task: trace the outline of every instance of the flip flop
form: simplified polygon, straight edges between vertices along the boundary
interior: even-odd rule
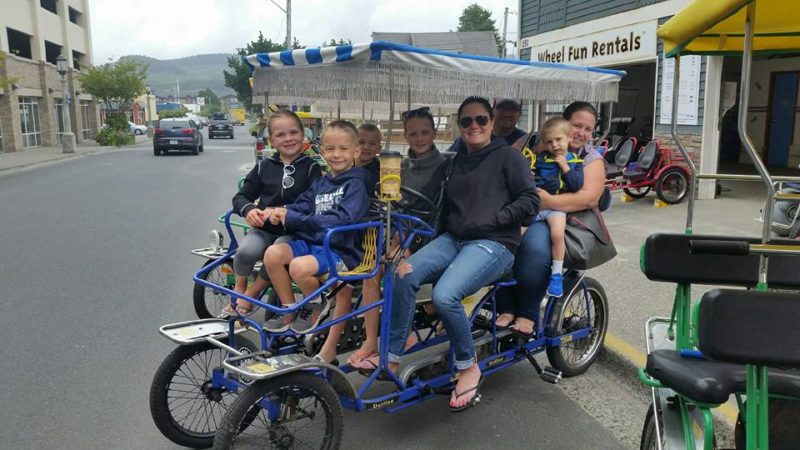
[[[368,358],[379,355],[377,354],[379,353],[372,352],[367,355],[358,359],[359,360],[353,360],[353,356],[355,356],[355,353],[351,354],[347,361],[348,364],[354,367],[358,367],[357,365],[362,361]]]
[[[333,365],[338,367],[340,365],[338,359],[335,359],[329,362],[325,361],[319,354],[317,354],[312,357],[313,360],[327,364]]]
[[[497,330],[502,330],[509,329],[515,322],[516,317],[513,314],[509,313],[503,313],[499,315],[497,320],[495,321],[495,325]],[[507,324],[505,325],[501,325],[497,323],[504,317],[509,317],[511,318]]]
[[[529,338],[533,336],[535,330],[533,328],[535,323],[531,322],[530,326],[532,331],[528,332],[524,332],[514,327],[518,324],[516,320],[514,322],[509,328],[513,333],[523,337]]]
[[[359,374],[368,378],[371,377],[374,372],[379,369],[377,364],[371,360],[365,358],[360,362],[365,362],[373,367],[370,368],[356,367]],[[377,377],[377,380],[382,381],[392,381],[392,377],[387,374],[388,373],[381,371]]]
[[[481,396],[479,391],[485,379],[484,375],[482,373],[478,382],[475,386],[460,393],[454,391],[456,394],[456,400],[460,397],[465,395],[471,392],[475,391],[473,398],[467,403],[459,407],[450,407],[451,412],[461,412],[474,406],[480,402]]]

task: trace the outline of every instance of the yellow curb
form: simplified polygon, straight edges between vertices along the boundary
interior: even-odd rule
[[[636,367],[645,367],[647,358],[645,353],[633,345],[628,342],[609,332],[607,332],[605,339],[604,344],[608,349],[626,359]],[[735,424],[739,413],[735,398],[732,397],[728,402],[715,409],[732,427]]]

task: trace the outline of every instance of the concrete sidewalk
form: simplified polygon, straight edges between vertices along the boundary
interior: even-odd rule
[[[63,154],[61,146],[46,146],[30,148],[20,152],[0,153],[0,175],[7,173],[30,168],[45,164],[73,158],[114,151],[118,151],[132,148],[142,146],[152,141],[152,138],[142,135],[140,136],[135,136],[135,143],[131,145],[119,147],[107,146],[102,146],[91,140],[85,141],[76,146],[75,153],[69,154]]]

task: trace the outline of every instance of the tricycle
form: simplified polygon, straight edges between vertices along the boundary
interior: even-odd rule
[[[340,273],[334,264],[318,289],[292,306],[282,307],[240,294],[208,277],[233,258],[237,244],[229,211],[223,218],[231,245],[194,275],[194,283],[227,297],[232,304],[240,297],[273,314],[291,314],[318,296],[349,283],[371,278],[383,270],[383,298],[368,305],[357,304],[351,312],[334,320],[325,321],[302,335],[291,331],[270,334],[256,318],[238,315],[223,319],[202,319],[161,326],[160,333],[179,346],[161,365],[151,386],[150,407],[157,426],[167,438],[180,445],[226,449],[235,446],[339,448],[343,434],[343,407],[357,411],[379,410],[396,412],[441,395],[450,395],[457,378],[448,336],[441,332],[440,320],[427,305],[431,299],[419,295],[412,327],[418,341],[404,353],[398,370],[389,370],[387,361],[393,280],[398,263],[415,238],[434,236],[434,227],[415,216],[396,211],[393,196],[381,195],[382,207],[375,209],[369,222],[328,229],[323,248],[331,259],[329,241],[337,233],[364,232],[364,260],[355,270]],[[392,118],[395,98],[406,98],[408,105],[434,101],[451,105],[474,93],[499,97],[565,100],[566,94],[597,102],[613,101],[623,72],[465,55],[382,42],[254,55],[245,58],[254,69],[255,91],[297,96],[300,102],[339,96],[355,99],[388,101]],[[479,367],[486,376],[527,360],[543,380],[556,384],[562,377],[583,374],[597,358],[608,327],[608,300],[602,285],[585,271],[568,268],[564,274],[564,296],[534,299],[539,305],[532,335],[497,328],[495,298],[498,291],[516,283],[509,275],[495,280],[473,296],[464,299]],[[378,365],[363,382],[348,375],[355,370],[346,364],[331,364],[312,358],[306,342],[339,322],[353,322],[375,307],[381,310]],[[544,351],[552,367],[542,367],[533,356]],[[393,384],[394,390],[374,389],[380,380]],[[397,236],[399,250],[389,249],[390,236]],[[381,185],[397,175],[381,176]]]

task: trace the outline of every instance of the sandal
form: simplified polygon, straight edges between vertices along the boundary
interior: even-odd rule
[[[456,400],[461,397],[469,393],[474,391],[475,393],[471,400],[467,403],[459,407],[454,407],[450,406],[451,412],[461,412],[474,406],[480,402],[481,396],[479,391],[485,379],[485,377],[482,373],[478,382],[475,386],[460,393],[454,390],[456,396]]]
[[[515,320],[513,324],[510,328],[514,333],[520,335],[524,337],[532,337],[534,333],[534,322],[528,319],[520,317]],[[519,327],[523,324],[527,325],[524,330]]]
[[[357,369],[358,373],[368,378],[371,377],[376,370],[379,370],[378,364],[370,359],[365,358],[361,360],[361,363],[365,363],[372,367],[356,366],[352,366]],[[386,371],[381,371],[377,377],[377,380],[382,381],[392,381],[392,377],[385,372]]]
[[[363,356],[358,354],[359,349],[349,356],[347,360],[347,364],[356,367],[362,361],[368,358],[379,355],[375,352],[370,352]],[[358,357],[358,359],[354,359],[354,357]]]
[[[329,362],[324,360],[320,355],[321,354],[317,354],[312,357],[313,360],[323,363],[332,365],[337,367],[340,365],[338,359],[333,358],[333,360]]]
[[[501,313],[498,317],[495,323],[497,330],[503,330],[507,329],[512,326],[515,322],[516,317],[510,313]],[[501,320],[503,322],[501,325]]]

